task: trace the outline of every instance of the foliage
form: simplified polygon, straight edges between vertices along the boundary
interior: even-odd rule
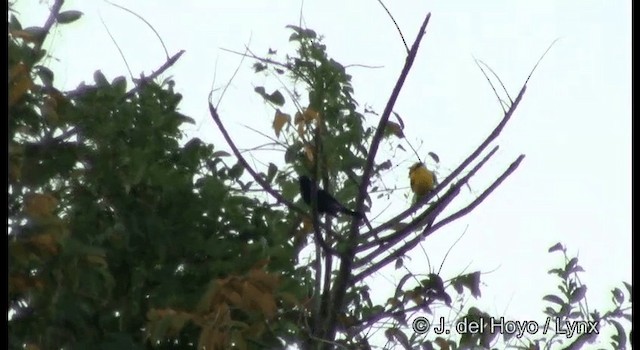
[[[473,348],[474,349],[496,349],[500,348],[526,350],[557,349],[580,349],[584,347],[592,348],[598,342],[602,342],[603,335],[609,330],[615,330],[609,341],[610,349],[626,349],[630,339],[630,333],[625,330],[622,322],[631,322],[631,284],[623,282],[625,292],[619,288],[614,288],[611,292],[612,308],[603,313],[596,310],[590,311],[586,298],[587,286],[581,283],[577,273],[585,272],[578,262],[578,257],[569,258],[566,248],[562,244],[558,243],[548,249],[550,253],[561,252],[564,258],[564,264],[559,268],[551,269],[548,274],[559,277],[558,294],[548,294],[541,299],[551,305],[545,308],[544,313],[547,317],[541,322],[533,320],[513,320],[491,315],[471,306],[464,315],[458,318],[456,324],[466,331],[461,334],[457,344],[454,336],[450,339],[438,338],[434,341],[441,349],[452,350]],[[433,345],[428,342],[426,348],[434,349]]]
[[[9,236],[10,348],[83,348],[99,345],[105,348],[146,348],[145,343],[162,348],[193,348],[199,337],[201,344],[226,344],[227,337],[259,341],[268,345],[280,344],[279,335],[288,333],[289,325],[280,322],[276,306],[299,304],[300,297],[306,296],[308,276],[295,266],[295,250],[289,239],[290,226],[284,211],[247,196],[238,188],[239,166],[227,166],[223,153],[195,138],[182,143],[181,126],[193,121],[176,110],[182,97],[173,90],[173,81],[158,84],[147,78],[128,90],[125,76],[109,81],[99,70],[94,73],[94,82],[63,93],[55,88],[55,74],[41,63],[47,54],[41,47],[51,26],[70,22],[80,17],[76,11],[58,12],[61,6],[54,6],[48,26],[23,28],[15,15],[9,21]]]
[[[403,344],[408,347],[424,342],[423,334],[406,334],[409,317],[417,312],[429,312],[437,305],[452,306],[451,288],[461,295],[466,288],[479,297],[479,271],[455,277],[445,283],[437,273],[421,274],[407,273],[401,279],[394,295],[390,296],[385,304],[374,304],[369,296],[370,290],[364,280],[390,262],[396,261],[396,268],[402,268],[402,256],[434,230],[433,220],[457,193],[456,189],[465,182],[464,177],[457,185],[442,195],[440,209],[436,203],[419,213],[419,208],[435,197],[435,192],[410,209],[409,214],[417,213],[411,220],[402,223],[403,215],[375,230],[369,225],[370,232],[359,232],[359,226],[351,226],[340,217],[335,223],[330,219],[320,222],[312,205],[312,220],[303,215],[302,232],[313,233],[313,250],[311,266],[315,274],[316,282],[313,293],[316,297],[309,312],[304,315],[306,339],[300,338],[304,348],[343,346],[369,348],[368,330],[376,324],[387,324],[385,334],[390,342]],[[382,122],[377,127],[369,126],[352,95],[351,77],[343,66],[329,57],[321,38],[314,31],[294,26],[288,26],[293,32],[289,39],[297,46],[296,55],[286,55],[283,61],[277,59],[275,50],[270,50],[265,58],[251,55],[257,61],[253,66],[256,73],[288,77],[294,89],[284,88],[294,111],[283,111],[287,100],[279,90],[269,92],[262,85],[255,89],[274,110],[273,127],[277,144],[285,151],[285,166],[282,170],[270,163],[269,174],[282,173],[264,186],[279,188],[291,208],[299,208],[293,201],[297,192],[295,174],[309,174],[349,208],[359,205],[358,196],[362,182],[367,181],[365,168],[370,167],[369,177],[375,179],[393,168],[393,160],[388,159],[375,163],[375,154],[371,154],[372,145],[384,140],[390,142],[392,137],[402,138],[403,121],[396,115],[400,123]],[[212,104],[210,113],[220,129],[224,131],[224,125]],[[365,212],[370,209],[371,199],[365,191],[362,204]],[[378,232],[388,231],[385,237],[378,237]],[[403,238],[412,238],[412,242],[402,243]],[[395,244],[403,245],[400,251],[394,249]],[[342,292],[343,302],[336,300]],[[242,155],[236,152],[236,156],[242,160]],[[233,149],[233,141],[227,138]]]

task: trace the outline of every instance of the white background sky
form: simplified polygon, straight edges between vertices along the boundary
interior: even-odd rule
[[[498,73],[514,97],[540,55],[555,38],[560,39],[535,72],[521,105],[497,142],[502,147],[492,162],[485,166],[464,199],[470,200],[522,153],[527,155],[519,169],[472,214],[428,238],[423,245],[436,269],[448,249],[468,225],[467,233],[448,256],[441,275],[451,277],[465,269],[491,272],[483,275],[482,299],[470,302],[492,313],[518,320],[543,320],[541,297],[556,290],[557,281],[546,273],[561,262],[560,255],[547,254],[547,249],[558,241],[565,244],[587,272],[580,277],[587,285],[590,308],[608,309],[611,289],[631,279],[631,1],[573,0],[510,1],[506,0],[470,1],[387,1],[408,42],[412,42],[427,11],[433,14],[418,55],[395,109],[403,118],[407,128],[404,132],[423,157],[431,150],[441,156],[440,177],[444,178],[491,130],[503,115],[492,92],[472,58],[482,59]],[[226,145],[207,113],[207,96],[217,71],[216,88],[228,80],[241,59],[219,48],[242,51],[246,43],[259,56],[272,47],[282,53],[293,52],[286,24],[299,24],[300,1],[142,1],[118,2],[141,15],[157,29],[172,55],[183,48],[187,53],[163,76],[174,75],[178,90],[184,94],[181,112],[199,121],[190,133],[227,150]],[[302,13],[306,25],[325,37],[329,55],[341,63],[384,66],[378,69],[350,68],[357,100],[382,112],[406,55],[395,28],[380,5],[374,0],[333,1],[305,1]],[[102,1],[67,1],[64,8],[84,11],[82,20],[57,30],[45,47],[52,47],[56,60],[51,61],[59,88],[73,88],[82,80],[91,83],[93,71],[100,68],[110,80],[128,72],[100,20],[101,16],[124,53],[134,75],[157,68],[165,61],[162,47],[154,35],[139,19]],[[270,134],[273,112],[252,89],[259,84],[277,88],[275,79],[253,74],[247,59],[218,110],[240,146],[258,145],[267,141],[242,126],[246,124]],[[387,180],[403,183],[393,197],[392,206],[407,207],[407,168],[415,159],[407,152],[393,161],[402,161]],[[24,26],[43,24],[47,9],[30,2],[19,1],[17,5]],[[413,256],[414,272],[427,272],[421,250]],[[393,277],[375,279],[376,291],[392,287]],[[282,155],[259,155],[260,159],[282,162]],[[379,163],[392,154],[383,152],[377,158]]]

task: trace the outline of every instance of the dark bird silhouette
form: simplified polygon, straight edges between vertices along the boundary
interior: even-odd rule
[[[359,218],[364,218],[363,214],[349,209],[345,207],[326,191],[323,189],[317,190],[317,209],[319,213],[325,213],[332,216],[337,216],[338,213],[342,213]],[[299,177],[300,190],[303,201],[309,205],[311,204],[313,182],[311,180],[308,176],[304,175]]]

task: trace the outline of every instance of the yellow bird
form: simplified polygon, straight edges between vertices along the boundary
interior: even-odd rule
[[[409,174],[411,188],[417,197],[423,196],[429,193],[434,188],[437,183],[436,175],[431,171],[427,169],[423,162],[418,162],[410,167]]]

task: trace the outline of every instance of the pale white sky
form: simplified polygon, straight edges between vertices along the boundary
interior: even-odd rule
[[[587,271],[580,277],[588,286],[589,308],[609,308],[611,289],[631,279],[631,1],[578,0],[488,1],[387,1],[408,42],[412,42],[427,11],[433,13],[417,59],[395,108],[408,127],[404,132],[423,157],[430,150],[440,155],[439,177],[443,177],[485,138],[502,115],[494,95],[474,62],[473,56],[486,62],[501,76],[513,98],[544,49],[556,38],[560,38],[534,74],[520,107],[498,140],[501,150],[484,168],[461,199],[470,200],[522,153],[527,155],[519,169],[473,213],[428,238],[423,245],[436,269],[448,249],[468,225],[467,233],[448,256],[441,275],[451,277],[465,269],[491,271],[483,276],[482,299],[470,303],[495,314],[518,320],[542,320],[542,295],[556,292],[557,281],[546,272],[560,263],[560,256],[546,253],[551,245],[562,241]],[[218,88],[231,76],[240,58],[219,48],[242,51],[247,43],[258,56],[273,47],[281,53],[292,52],[286,25],[299,23],[300,1],[196,1],[162,2],[147,0],[118,2],[141,15],[157,29],[172,55],[183,48],[187,52],[165,76],[172,75],[184,96],[181,111],[199,121],[190,133],[227,150],[227,146],[208,115],[207,98],[216,72]],[[302,11],[306,25],[325,37],[329,54],[341,63],[384,66],[378,69],[351,68],[356,96],[362,107],[367,103],[381,113],[406,56],[397,33],[383,9],[374,0],[306,1]],[[51,61],[59,88],[72,88],[84,80],[91,83],[93,71],[100,68],[110,80],[128,72],[100,20],[100,15],[119,44],[134,74],[149,73],[164,62],[162,47],[153,34],[139,19],[102,1],[67,1],[64,8],[82,10],[86,16],[53,35],[53,53],[60,61]],[[258,85],[278,88],[276,80],[253,74],[247,59],[220,106],[220,114],[240,146],[258,145],[267,141],[245,128],[242,124],[270,133],[273,112],[252,89]],[[32,2],[18,1],[23,26],[42,24],[47,12],[31,7]],[[407,168],[414,159],[408,152],[393,160],[403,161],[386,180],[408,186]],[[404,208],[408,203],[408,188],[393,194],[391,205]],[[418,249],[413,256],[414,271],[427,273],[423,253]],[[392,290],[394,277],[375,279],[376,290]],[[260,160],[282,162],[282,155],[259,154]],[[373,210],[385,208],[388,202],[379,202]],[[379,162],[392,154],[380,153]]]

